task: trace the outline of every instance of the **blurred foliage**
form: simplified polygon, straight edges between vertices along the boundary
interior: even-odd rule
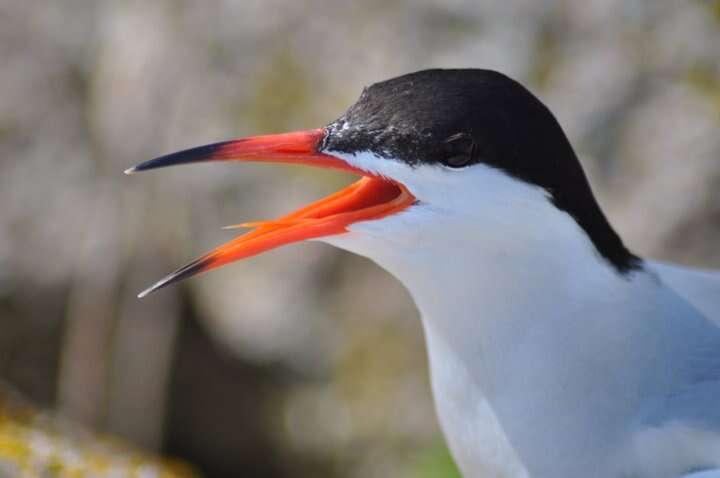
[[[299,62],[298,56],[289,48],[285,47],[269,54],[267,64],[255,81],[255,93],[251,94],[248,103],[242,105],[236,110],[244,117],[250,119],[253,129],[265,133],[271,132],[286,131],[293,127],[292,122],[310,108],[312,97],[310,80]]]
[[[189,466],[178,461],[157,458],[117,439],[91,433],[50,414],[37,411],[4,387],[0,391],[0,476],[10,478],[91,478],[200,478]]]
[[[688,80],[691,86],[693,87],[708,99],[716,110],[718,122],[720,122],[720,70],[714,68],[710,65],[706,64],[696,64],[688,72]]]
[[[416,476],[418,478],[462,478],[447,447],[441,443],[433,447],[426,449],[423,455],[418,462]]]
[[[716,0],[705,0],[704,4],[705,4],[710,13],[714,18],[717,23],[720,24],[720,1]]]
[[[414,307],[402,285],[368,261],[318,244],[297,244],[199,277],[138,302],[134,294],[161,276],[228,237],[221,225],[277,216],[334,190],[349,181],[346,175],[289,166],[216,164],[165,170],[127,178],[121,172],[137,162],[186,147],[239,136],[319,127],[336,118],[372,82],[427,67],[480,67],[501,70],[528,85],[555,112],[582,159],[601,203],[629,247],[639,254],[708,267],[720,266],[720,122],[720,1],[632,0],[381,1],[285,0],[207,1],[72,0],[0,1],[0,298],[0,375],[41,406],[54,408],[63,420],[33,411],[3,419],[1,452],[18,468],[35,452],[25,437],[40,436],[63,456],[96,456],[96,461],[134,459],[165,469],[150,456],[87,432],[65,434],[64,423],[76,422],[146,449],[182,457],[210,477],[261,476],[268,478],[457,477],[433,412],[421,326]],[[46,457],[42,465],[65,466]]]

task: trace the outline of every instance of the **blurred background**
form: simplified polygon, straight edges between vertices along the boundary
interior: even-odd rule
[[[334,191],[351,180],[339,173],[287,166],[221,164],[190,166],[127,177],[121,171],[141,161],[183,148],[240,136],[319,127],[339,117],[369,83],[426,67],[478,67],[498,69],[525,83],[553,109],[579,153],[602,205],[630,248],[641,255],[697,266],[720,266],[720,1],[629,0],[444,0],[371,0],[367,1],[297,0],[103,0],[0,0],[0,391],[18,405],[0,421],[0,476],[21,476],[21,471],[45,466],[43,476],[84,476],[87,445],[119,436],[134,456],[173,456],[207,477],[375,477],[448,478],[457,476],[436,423],[428,383],[422,336],[413,303],[401,285],[371,262],[314,242],[292,245],[182,283],[139,301],[137,292],[182,264],[235,235],[220,226],[278,216]],[[47,426],[57,420],[82,427],[82,432]],[[7,425],[24,416],[24,435]],[[16,412],[31,403],[31,413]]]

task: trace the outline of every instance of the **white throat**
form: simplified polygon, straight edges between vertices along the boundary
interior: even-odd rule
[[[622,369],[623,350],[614,358],[608,358],[609,343],[597,339],[597,334],[607,334],[611,342],[618,333],[592,329],[620,327],[613,319],[603,322],[584,321],[580,315],[593,302],[598,313],[612,315],[613,305],[635,291],[638,275],[646,285],[654,279],[641,271],[624,278],[599,255],[585,233],[569,215],[555,207],[541,188],[529,185],[481,164],[454,179],[451,172],[415,169],[403,179],[396,170],[387,175],[403,181],[421,202],[396,216],[353,225],[347,234],[322,239],[326,242],[370,258],[396,276],[408,288],[421,313],[429,351],[434,393],[441,421],[457,460],[468,477],[482,469],[490,476],[525,476],[521,462],[537,465],[531,476],[543,476],[542,464],[569,461],[554,455],[554,450],[572,451],[572,445],[552,447],[553,440],[577,440],[578,450],[594,449],[600,461],[609,442],[606,436],[588,437],[584,430],[597,428],[585,422],[598,414],[582,412],[585,407],[600,407],[608,392],[616,395],[613,403],[624,403],[616,397],[633,391],[619,389],[594,392],[593,369],[617,366]],[[607,463],[585,463],[577,476],[589,476],[586,470],[607,470]],[[628,420],[622,407],[607,412],[605,420]],[[566,356],[579,357],[584,363],[567,368]],[[479,443],[488,443],[483,453],[478,454]],[[526,395],[530,389],[535,395],[530,399]],[[515,470],[509,475],[500,470]]]

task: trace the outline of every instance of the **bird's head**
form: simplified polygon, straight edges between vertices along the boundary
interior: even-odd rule
[[[517,222],[532,215],[538,200],[575,220],[601,255],[620,272],[633,267],[634,259],[610,227],[594,199],[584,173],[562,129],[548,109],[522,85],[498,72],[477,69],[437,70],[419,71],[369,86],[342,117],[323,128],[298,132],[245,138],[198,147],[154,159],[130,169],[128,173],[186,163],[223,160],[295,163],[349,171],[362,178],[339,192],[278,219],[252,224],[257,228],[208,253],[153,285],[143,295],[198,273],[287,244],[316,238],[382,261],[377,255],[422,248],[438,241],[460,242],[477,239],[470,230],[496,231],[499,222]],[[487,233],[488,240],[504,240],[501,234]]]

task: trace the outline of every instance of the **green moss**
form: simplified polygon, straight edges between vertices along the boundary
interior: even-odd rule
[[[443,443],[438,443],[425,451],[420,457],[416,466],[415,476],[418,478],[462,478],[448,449]]]
[[[186,464],[151,455],[146,452],[104,435],[91,434],[47,413],[40,413],[0,386],[0,476],[8,469],[18,471],[10,476],[40,476],[48,478],[80,478],[90,476],[124,476],[129,478],[150,475],[160,478],[195,478],[200,476]]]

